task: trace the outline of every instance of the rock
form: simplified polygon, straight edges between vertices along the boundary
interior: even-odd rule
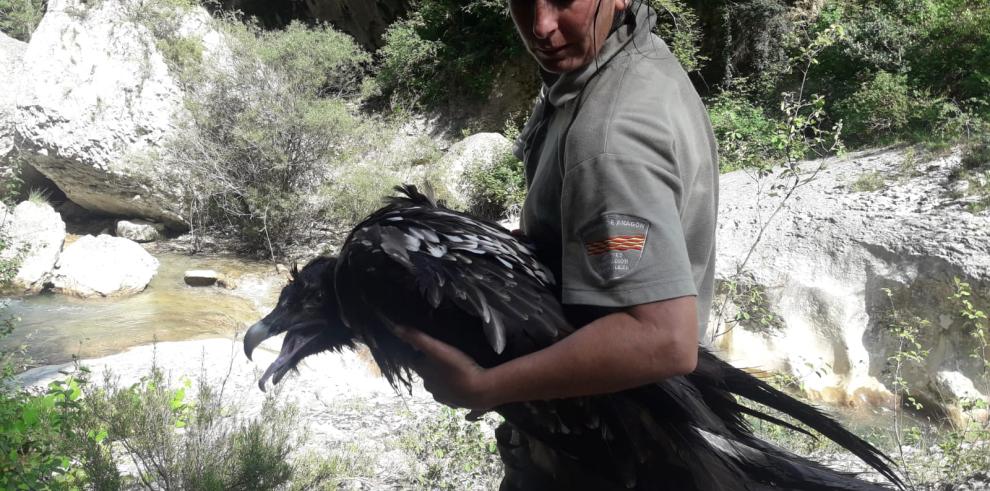
[[[936,385],[935,389],[940,392],[945,400],[950,401],[956,401],[968,399],[973,400],[975,399],[982,400],[988,399],[976,388],[973,381],[959,371],[947,370],[937,371],[934,381]]]
[[[13,129],[15,102],[15,97],[20,85],[22,59],[28,44],[0,33],[0,67],[6,67],[0,73],[0,180],[10,177],[7,170],[2,166],[3,159],[12,151],[14,143],[14,133]]]
[[[431,174],[439,176],[439,184],[443,186],[449,195],[449,200],[455,207],[470,208],[473,203],[472,189],[466,178],[468,173],[489,169],[511,152],[512,145],[510,141],[502,135],[497,133],[479,133],[470,136],[452,145],[444,156],[436,163],[437,171]]]
[[[925,363],[903,362],[900,375],[925,405],[948,403],[936,388],[945,386],[947,372],[955,389],[979,379],[982,372],[978,362],[970,356],[976,346],[954,304],[947,299],[955,292],[954,276],[972,284],[974,298],[984,298],[990,283],[990,217],[955,208],[947,184],[961,157],[958,152],[932,160],[925,174],[898,177],[902,151],[859,153],[828,164],[828,168],[795,192],[764,232],[763,237],[743,266],[764,221],[777,207],[784,192],[767,193],[769,186],[784,182],[773,176],[760,183],[741,171],[721,176],[716,279],[737,281],[743,293],[723,314],[722,319],[732,319],[737,311],[745,311],[751,319],[731,326],[713,316],[709,332],[720,329],[714,344],[737,365],[781,371],[797,378],[810,396],[828,402],[847,405],[888,405],[894,402],[892,360],[902,343],[891,327],[907,323],[915,328]],[[888,176],[885,189],[874,192],[839,192],[868,172]],[[818,163],[811,162],[801,165],[802,178],[811,176]]]
[[[23,293],[37,293],[41,291],[48,280],[57,260],[66,237],[65,224],[50,205],[25,201],[16,206],[11,212],[0,203],[0,233],[10,239],[10,246],[0,254],[0,258],[9,259],[21,253],[20,267],[13,281],[13,288]]]
[[[150,222],[138,219],[133,220],[119,220],[116,224],[116,236],[121,237],[138,242],[152,242],[164,238],[165,234],[165,226],[162,224]]]
[[[29,164],[49,178],[74,202],[91,211],[120,216],[138,216],[165,223],[174,228],[186,228],[183,219],[175,213],[177,186],[164,177],[166,170],[155,164],[153,155],[173,130],[175,117],[183,113],[182,94],[157,47],[156,39],[146,26],[135,23],[135,10],[143,8],[136,0],[111,0],[87,3],[82,0],[50,0],[46,14],[33,36],[24,57],[23,85],[16,101],[15,125],[16,139]],[[184,17],[178,34],[203,40],[205,56],[212,56],[220,36],[210,30],[209,14],[197,6]]]
[[[53,275],[52,283],[56,292],[85,298],[94,297],[118,297],[136,294],[144,290],[157,272],[159,262],[136,243],[127,239],[105,235],[96,236],[88,235],[80,238],[63,251]]]
[[[218,272],[211,270],[191,270],[184,273],[184,281],[187,285],[197,287],[212,286],[216,284],[222,279]]]

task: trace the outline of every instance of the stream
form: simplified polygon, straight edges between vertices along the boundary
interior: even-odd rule
[[[8,336],[0,340],[0,351],[22,350],[31,366],[70,362],[73,357],[88,358],[100,357],[123,351],[131,347],[155,342],[224,337],[232,337],[258,319],[272,307],[285,280],[283,275],[276,274],[271,264],[229,257],[192,256],[175,253],[155,253],[160,263],[158,272],[144,292],[130,297],[101,299],[81,299],[49,293],[19,298],[0,299],[6,306],[4,315],[16,318],[15,330]],[[193,269],[212,269],[231,279],[235,286],[231,289],[186,286],[183,279],[185,271]]]

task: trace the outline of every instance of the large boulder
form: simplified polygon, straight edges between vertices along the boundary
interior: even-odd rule
[[[86,298],[95,297],[118,297],[132,295],[143,291],[157,272],[159,262],[139,245],[127,239],[105,235],[95,236],[88,235],[82,237],[64,249],[53,273],[52,285],[57,293]]]
[[[475,191],[472,187],[468,177],[471,173],[486,172],[496,165],[502,159],[511,155],[512,144],[506,137],[498,133],[478,133],[467,137],[452,145],[439,161],[435,164],[435,169],[430,172],[428,177],[436,179],[435,185],[439,185],[447,193],[446,197],[453,206],[460,208],[471,208],[475,200]]]
[[[772,215],[786,193],[772,187],[781,182],[773,177],[762,180],[741,171],[721,177],[717,273],[725,292],[733,288],[738,293],[711,329],[719,328],[714,344],[741,366],[777,370],[795,376],[810,396],[830,403],[854,405],[885,405],[894,402],[892,390],[906,382],[913,395],[929,404],[953,403],[942,394],[948,383],[972,397],[971,387],[981,388],[982,364],[971,355],[978,346],[957,304],[949,298],[958,290],[955,277],[970,283],[977,305],[985,304],[990,283],[990,217],[986,212],[974,214],[966,210],[966,200],[947,191],[960,162],[959,153],[917,163],[913,152],[889,151],[859,154],[831,164],[815,175],[816,162],[802,166],[802,179],[814,177],[796,190],[776,216]],[[905,357],[910,351],[924,356],[920,364]],[[769,217],[773,217],[756,246],[752,247]]]
[[[121,237],[138,242],[152,242],[164,238],[165,234],[165,229],[164,225],[143,220],[137,219],[132,220],[119,220],[116,222],[115,231],[116,236]]]
[[[22,59],[27,47],[27,43],[11,38],[0,32],[0,67],[4,67],[0,72],[0,179],[9,179],[9,171],[3,164],[5,157],[12,151],[14,143],[14,133],[13,129],[15,102],[15,95],[18,91],[20,82]]]
[[[17,293],[37,293],[41,291],[48,280],[57,260],[66,236],[64,223],[58,213],[48,204],[25,201],[10,210],[0,202],[0,237],[7,243],[7,247],[0,251],[0,259],[7,260],[14,259],[20,264],[17,273],[13,279],[12,286]]]
[[[22,89],[17,96],[15,126],[17,141],[32,166],[54,182],[74,202],[91,211],[114,215],[145,217],[178,228],[184,228],[183,219],[173,211],[178,189],[161,176],[165,173],[154,161],[155,152],[173,131],[175,116],[182,112],[182,94],[159,48],[161,42],[147,25],[134,20],[149,15],[135,0],[108,0],[100,2],[85,2],[81,0],[50,0],[47,13],[35,32],[24,56]],[[222,42],[212,30],[208,14],[199,7],[189,10],[171,35],[201,40],[206,54],[213,53]],[[167,26],[151,26],[162,30]]]

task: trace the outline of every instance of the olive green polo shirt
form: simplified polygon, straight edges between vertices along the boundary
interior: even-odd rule
[[[699,340],[706,330],[713,290],[718,179],[717,151],[714,135],[704,106],[684,70],[663,41],[651,33],[656,14],[645,7],[608,37],[596,61],[581,69],[559,75],[545,74],[542,95],[517,143],[516,154],[525,164],[528,193],[522,212],[521,230],[531,238],[557,277],[563,304],[605,307],[624,307],[697,294]]]

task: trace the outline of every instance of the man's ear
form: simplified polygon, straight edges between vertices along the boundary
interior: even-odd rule
[[[625,11],[629,4],[630,0],[614,0],[614,9],[616,14],[620,14],[621,12]]]

